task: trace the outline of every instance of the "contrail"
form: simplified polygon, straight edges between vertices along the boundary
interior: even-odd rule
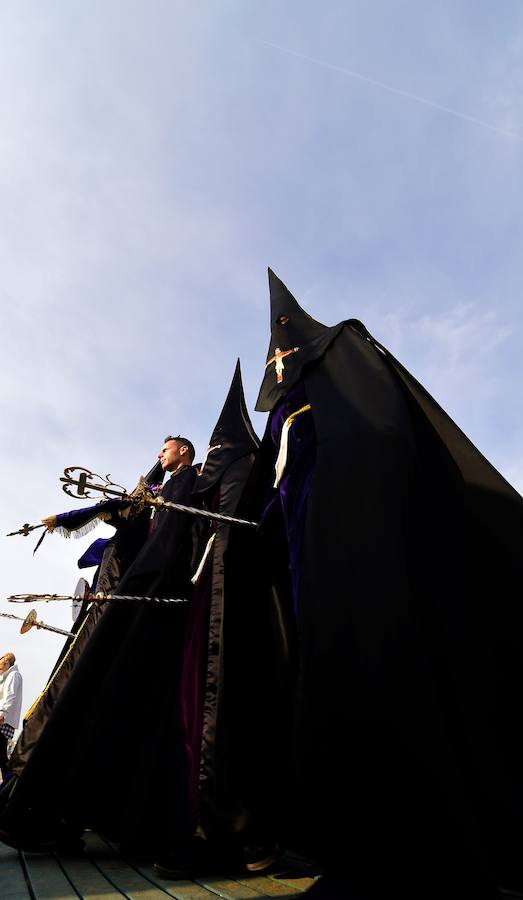
[[[517,133],[502,129],[489,123],[420,96],[400,89],[353,71],[309,56],[265,40],[259,40],[264,45],[328,69],[359,80],[405,98],[435,109],[499,134],[519,141],[523,141],[523,136]]]

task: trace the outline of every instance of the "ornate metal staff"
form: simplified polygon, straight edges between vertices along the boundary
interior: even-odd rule
[[[115,497],[135,503],[141,503],[160,509],[171,509],[220,522],[244,525],[259,528],[259,523],[229,516],[168,501],[161,497],[142,480],[130,495],[123,486],[113,483],[109,475],[101,476],[82,467],[74,466],[65,468],[64,475],[60,479],[63,484],[63,490],[70,496],[76,498],[91,497],[90,491],[100,492],[105,497]],[[79,472],[78,478],[74,478],[72,473]],[[95,478],[99,479],[100,483],[90,480]],[[76,487],[76,492],[69,489]]]
[[[125,488],[111,481],[110,475],[101,476],[82,467],[76,466],[66,467],[60,480],[63,484],[63,492],[76,499],[91,498],[91,491],[95,491],[108,499],[115,498],[137,505],[151,506],[157,509],[169,509],[227,524],[235,524],[259,528],[259,523],[172,502],[164,499],[142,479],[132,493],[128,493]],[[38,525],[25,524],[17,531],[10,533],[6,536],[22,535],[27,536],[32,530],[43,527],[48,527],[48,521]],[[74,478],[74,473],[78,473],[78,477]]]
[[[1,617],[22,621],[23,623],[20,629],[20,633],[24,634],[34,627],[54,632],[66,636],[74,636],[74,633],[52,626],[38,620],[36,610],[31,610],[25,618],[25,619],[15,615],[6,613],[0,613]]]
[[[31,594],[24,594],[12,595],[7,598],[9,602],[14,603],[44,602],[61,601],[81,601],[85,600],[96,603],[115,602],[130,603],[146,603],[159,605],[168,604],[182,604],[188,602],[187,598],[167,598],[131,595],[121,595],[107,594],[101,592],[94,594],[89,593],[86,595]]]

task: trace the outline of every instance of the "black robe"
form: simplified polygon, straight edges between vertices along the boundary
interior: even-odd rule
[[[293,605],[286,536],[281,517],[272,515],[263,521],[264,509],[269,498],[273,475],[273,454],[270,442],[264,437],[236,511],[238,516],[263,522],[260,531],[235,527],[230,533],[225,557],[224,580],[226,611],[222,626],[221,701],[214,751],[218,761],[212,803],[207,806],[207,815],[212,817],[213,809],[218,811],[218,821],[226,821],[228,829],[245,840],[267,845],[273,842],[299,850],[294,829],[295,779],[292,755],[296,682],[298,666],[297,631]]]
[[[170,826],[170,807],[178,802],[179,778],[175,761],[180,755],[180,739],[177,721],[173,714],[179,682],[180,660],[187,610],[187,605],[131,605],[107,603],[103,606],[29,756],[16,778],[0,813],[0,827],[16,837],[20,846],[35,846],[81,830],[87,823],[129,846],[153,847],[163,840]],[[114,593],[175,598],[190,596],[193,561],[192,516],[167,510],[156,513],[152,530],[134,560],[115,587]],[[168,500],[189,505],[196,471],[187,466],[166,482],[161,494]]]
[[[236,619],[236,608],[230,606],[227,588],[228,548],[231,532],[247,531],[256,538],[257,532],[248,526],[211,523],[202,530],[199,554],[200,564],[186,634],[180,696],[180,706],[188,770],[187,775],[189,816],[192,832],[198,826],[212,843],[228,851],[250,840],[261,823],[257,808],[245,806],[227,778],[231,741],[234,745],[237,722],[229,723],[229,694],[231,687],[226,678],[228,654],[236,649],[228,645],[229,622]],[[209,441],[209,451],[195,484],[195,497],[207,508],[226,515],[235,516],[245,485],[254,463],[259,444],[246,409],[238,361],[227,398]],[[250,589],[246,585],[245,606],[250,604]]]
[[[303,525],[299,578],[297,686],[287,711],[294,722],[293,743],[280,742],[283,769],[289,752],[294,788],[288,838],[320,859],[332,872],[343,871],[344,882],[362,896],[381,897],[387,890],[408,897],[494,897],[496,883],[517,884],[522,830],[521,730],[517,714],[521,677],[523,501],[409,373],[368,335],[362,324],[352,320],[332,329],[320,356],[302,367],[299,382],[311,407],[309,424],[317,448]],[[261,515],[272,479],[275,454],[269,427],[260,449],[257,486],[251,485],[252,506],[242,514]],[[273,603],[277,584],[289,607],[293,591],[286,581],[280,540],[258,565],[262,577],[274,561],[273,579],[265,575],[267,604]],[[254,562],[245,560],[245,547],[235,550],[236,594]],[[270,717],[278,708],[278,694],[265,704]],[[285,531],[285,522],[269,525],[274,542],[278,527]]]
[[[187,776],[190,819],[193,831],[199,825],[209,839],[226,842],[242,830],[236,828],[234,800],[222,788],[223,755],[230,740],[225,711],[227,686],[224,682],[225,633],[229,612],[225,580],[227,560],[227,548],[231,530],[242,526],[211,523],[202,533],[199,554],[201,560],[208,540],[213,539],[212,547],[206,558],[196,585],[190,611],[183,654],[183,665],[180,698],[182,723],[188,767]],[[244,486],[253,464],[254,455],[251,451],[228,464],[217,482],[197,496],[206,508],[228,515],[234,515]]]
[[[20,775],[30,756],[49,717],[52,713],[58,698],[73,671],[105,608],[100,604],[84,601],[71,630],[73,636],[67,639],[50,674],[48,681],[24,718],[23,728],[10,759],[10,774],[16,778]],[[118,531],[106,543],[101,562],[96,571],[91,590],[111,593],[114,589],[146,540],[149,529],[150,509],[145,509],[135,517],[110,521]],[[5,795],[0,791],[0,802],[5,802]],[[15,785],[8,787],[10,793]]]
[[[127,501],[111,500],[91,507],[92,517],[86,521],[91,524],[94,516],[102,507],[106,513],[110,507],[110,516],[104,515],[102,519],[115,528],[115,535],[107,540],[95,541],[78,561],[79,568],[90,567],[94,562],[97,566],[90,590],[111,593],[122,578],[146,540],[150,529],[150,507],[134,509]],[[23,728],[10,760],[10,773],[16,777],[20,775],[54,707],[102,613],[104,607],[85,600],[81,603],[72,628],[72,636],[66,640],[44,688],[24,717]],[[86,520],[85,514],[88,510],[80,510],[80,517],[77,512],[62,514],[56,517],[59,532],[63,521],[67,520],[66,534],[76,531]],[[164,473],[160,463],[156,462],[142,480],[149,486],[156,486],[163,481]],[[7,793],[0,792],[0,808],[14,787],[12,784]],[[86,580],[81,579],[78,588],[82,591]]]

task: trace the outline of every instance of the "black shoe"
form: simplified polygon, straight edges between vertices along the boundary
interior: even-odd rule
[[[269,870],[278,860],[280,853],[278,846],[274,844],[252,844],[244,847],[243,850],[244,861],[246,870],[251,873],[261,874]]]
[[[56,849],[56,841],[52,840],[46,841],[27,833],[18,833],[14,831],[10,832],[0,827],[0,842],[15,849],[35,853],[49,853]]]
[[[195,836],[189,839],[178,841],[170,852],[158,858],[153,864],[154,871],[161,877],[176,880],[192,880],[196,875],[205,874],[209,866],[209,857],[207,843],[204,839]]]
[[[64,835],[63,837],[57,838],[55,846],[56,851],[63,855],[73,856],[82,855],[85,849],[85,841],[80,836],[74,835]]]
[[[162,878],[177,880],[185,880],[192,881],[196,874],[196,870],[192,867],[185,863],[177,857],[169,857],[161,858],[153,863],[153,868],[156,874]]]

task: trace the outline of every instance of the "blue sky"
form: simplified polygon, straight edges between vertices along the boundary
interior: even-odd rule
[[[201,3],[47,0],[4,1],[0,10],[0,296],[3,310],[1,463],[3,492],[1,533],[74,505],[60,490],[58,477],[66,465],[85,465],[130,486],[150,466],[166,432],[180,431],[193,438],[201,457],[227,391],[237,355],[241,357],[248,407],[253,410],[269,340],[266,266],[271,266],[311,314],[328,325],[356,316],[417,376],[492,462],[519,490],[523,490],[522,310],[523,10],[519,2],[386,0],[279,0],[209,0]],[[76,559],[88,543],[51,536],[32,559],[33,538],[1,538],[1,597],[29,590],[70,592],[77,580]],[[14,623],[1,620],[2,650],[14,648],[26,677],[26,706],[41,686],[61,645],[58,636],[33,632],[21,638]],[[68,624],[70,608],[40,607],[40,616],[57,625]],[[261,434],[266,417],[253,413],[254,427]],[[18,611],[1,599],[1,611]]]

